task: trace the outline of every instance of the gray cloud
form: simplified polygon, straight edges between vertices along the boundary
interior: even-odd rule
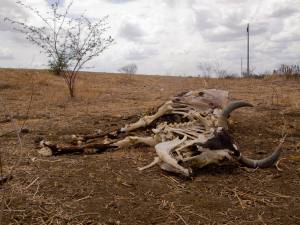
[[[216,25],[213,21],[210,15],[211,15],[210,11],[206,10],[197,10],[195,13],[196,21],[196,25],[195,23],[196,29],[198,29],[200,31],[207,29],[210,29],[216,27]]]
[[[13,26],[8,22],[3,20],[6,18],[9,18],[15,20],[23,20],[23,21],[27,19],[29,15],[28,14],[24,8],[17,4],[13,1],[9,0],[1,0],[0,7],[0,31],[11,31],[13,30]]]
[[[116,4],[121,4],[130,2],[135,1],[137,0],[105,0],[108,2]]]
[[[272,41],[279,42],[286,42],[284,43],[291,42],[300,42],[300,32],[296,33],[297,32],[284,32],[280,34],[271,38]]]
[[[177,1],[175,0],[164,0],[164,1],[168,6],[173,8],[174,7],[176,6]]]
[[[285,8],[281,8],[276,10],[272,13],[271,12],[271,17],[280,18],[282,18],[289,17],[298,12],[300,11],[294,8],[286,7]]]
[[[138,49],[130,50],[127,56],[126,57],[127,60],[143,60],[158,54],[158,51],[156,49],[150,48],[142,49],[144,48],[136,48]]]
[[[11,17],[15,19],[18,18],[28,18],[28,13],[27,15],[26,10],[16,3],[14,2],[16,1],[6,0],[1,0],[0,7],[0,15],[2,15],[4,17]]]
[[[57,2],[57,0],[44,0],[50,5],[51,5]],[[59,6],[64,5],[65,1],[66,0],[59,0],[58,4],[59,2]]]
[[[130,41],[136,41],[142,38],[146,34],[144,30],[142,30],[142,29],[138,24],[134,24],[129,22],[124,22],[126,23],[123,23],[119,31],[119,35],[124,38]]]
[[[201,33],[203,38],[208,41],[215,42],[219,42],[236,41],[244,39],[246,36],[246,29],[247,25],[245,24],[239,24],[241,25],[227,26],[219,26],[213,29],[205,30]],[[251,24],[250,26],[250,30],[251,36],[255,36],[263,34],[267,32],[268,30],[267,24],[258,23],[256,24]]]
[[[4,18],[0,16],[0,32],[3,31],[1,32],[6,31],[12,31],[13,29],[12,25],[6,21],[4,21]]]
[[[240,71],[240,59],[246,55],[246,25],[250,23],[251,66],[257,67],[257,72],[267,69],[272,70],[277,63],[293,63],[300,58],[300,26],[299,22],[300,13],[296,10],[300,9],[300,0],[284,0],[280,1],[272,0],[261,1],[257,0],[212,0],[208,1],[196,0],[187,0],[183,1],[173,0],[86,0],[75,2],[71,11],[72,15],[77,15],[86,10],[86,15],[93,18],[108,14],[110,16],[109,23],[112,35],[117,43],[102,54],[99,58],[95,59],[95,70],[115,71],[122,64],[133,61],[138,63],[140,72],[145,73],[165,74],[165,71],[169,71],[173,74],[186,74],[195,75],[199,73],[197,66],[200,59],[209,60],[218,59],[228,70]],[[0,41],[9,51],[2,51],[0,61],[4,65],[18,66],[30,65],[30,59],[33,55],[37,55],[34,65],[40,65],[42,61],[38,48],[34,52],[32,43],[26,42],[21,34],[15,32],[10,24],[4,23],[0,17]],[[7,16],[23,21],[27,19],[37,25],[40,23],[29,13],[26,16],[25,9],[17,7],[13,0],[0,0],[0,15]],[[39,9],[45,14],[47,4],[55,0],[32,0],[32,6]],[[43,63],[47,65],[47,58],[44,56]],[[8,60],[11,56],[15,56],[13,60]],[[68,2],[70,0],[60,0]]]

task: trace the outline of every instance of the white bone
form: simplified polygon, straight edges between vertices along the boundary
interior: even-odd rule
[[[151,137],[143,137],[133,136],[129,136],[121,140],[114,143],[112,144],[120,148],[135,144],[141,143],[145,144],[149,146],[155,146],[157,144],[157,140],[155,138]]]
[[[186,141],[187,137],[188,136],[184,136],[184,138],[180,140],[178,137],[176,139],[169,141],[160,143],[155,146],[156,152],[161,161],[167,164],[168,164],[182,173],[183,175],[188,176],[190,175],[190,171],[187,169],[179,165],[176,159],[173,158],[170,154],[171,151],[175,148],[181,144]]]
[[[191,163],[193,167],[201,168],[209,164],[218,164],[225,159],[232,160],[232,158],[229,152],[229,150],[225,149],[221,149],[223,150],[208,150],[203,152],[199,155],[191,157],[188,157],[182,160],[182,161]]]
[[[160,117],[166,114],[171,113],[173,109],[172,105],[172,101],[168,101],[163,105],[161,106],[155,114],[150,116],[146,116],[140,119],[135,123],[128,125],[121,129],[122,132],[129,132],[139,128],[148,126],[149,125],[154,121]]]
[[[160,163],[159,164],[160,168],[163,170],[170,172],[182,174],[186,176],[189,176],[192,172],[192,170],[190,169],[186,169],[189,171],[186,173],[187,172],[183,173],[182,170],[176,168],[167,163],[163,162],[162,162]]]
[[[141,171],[149,168],[159,163],[160,162],[161,162],[160,158],[159,157],[155,157],[153,161],[149,164],[143,167],[139,167],[138,170]]]

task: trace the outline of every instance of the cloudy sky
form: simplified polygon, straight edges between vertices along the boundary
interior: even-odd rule
[[[115,40],[114,44],[101,55],[89,63],[93,71],[117,72],[120,67],[130,63],[138,64],[138,73],[168,75],[198,75],[200,71],[197,65],[201,63],[213,63],[217,62],[228,71],[240,74],[240,63],[242,57],[246,67],[246,25],[250,22],[250,50],[251,66],[258,72],[270,71],[282,63],[292,64],[300,63],[300,0],[294,0],[161,0],[75,0],[71,10],[72,14],[76,15],[82,12],[92,18],[109,15],[110,33]],[[46,68],[47,58],[35,47],[25,39],[23,35],[13,30],[10,24],[3,21],[4,16],[23,21],[36,24],[40,23],[26,10],[18,6],[14,0],[0,0],[0,67]],[[27,0],[22,1],[41,11],[41,13],[46,12],[51,0]],[[65,0],[62,5],[67,4],[69,0]]]

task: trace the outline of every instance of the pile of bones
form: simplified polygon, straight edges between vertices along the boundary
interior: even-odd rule
[[[219,164],[224,161],[235,161],[247,167],[254,168],[262,168],[269,167],[276,163],[281,153],[282,140],[271,155],[263,159],[255,160],[244,157],[228,132],[228,119],[232,111],[241,107],[252,107],[252,105],[244,101],[229,101],[229,91],[213,89],[207,89],[205,90],[200,90],[185,92],[171,98],[159,107],[153,115],[141,117],[137,122],[128,125],[115,131],[77,136],[73,135],[73,139],[72,143],[66,144],[54,144],[48,141],[43,140],[40,142],[41,148],[39,152],[42,156],[47,156],[74,153],[80,153],[84,154],[99,153],[109,149],[119,149],[131,145],[142,143],[155,148],[156,155],[153,161],[149,165],[139,168],[140,171],[151,167],[157,164],[163,170],[187,176],[192,174],[193,169],[198,169],[210,164]],[[137,131],[144,131],[145,136],[139,136],[131,135]]]

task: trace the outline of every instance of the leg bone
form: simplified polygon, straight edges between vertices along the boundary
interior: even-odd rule
[[[156,140],[152,137],[143,137],[133,136],[129,136],[121,140],[116,142],[111,145],[116,146],[119,148],[125,147],[127,146],[136,144],[141,143],[145,144],[149,146],[155,146],[157,144]]]

